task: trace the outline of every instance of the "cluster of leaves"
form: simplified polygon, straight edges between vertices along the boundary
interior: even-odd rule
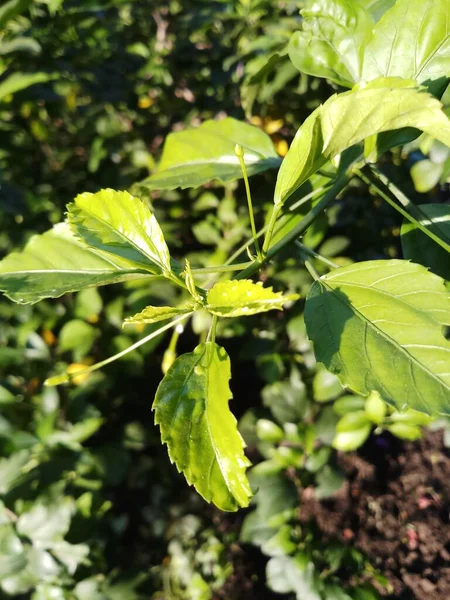
[[[394,149],[403,143],[403,155],[450,146],[450,122],[439,101],[449,77],[448,5],[442,0],[432,0],[433,11],[422,2],[351,2],[347,0],[306,2],[301,26],[290,3],[267,12],[268,2],[156,3],[150,21],[146,2],[111,2],[102,9],[62,2],[33,3],[10,0],[0,17],[10,24],[1,42],[6,44],[3,105],[5,139],[0,161],[9,207],[3,218],[6,229],[34,216],[33,230],[52,230],[29,238],[26,228],[0,240],[5,251],[26,240],[26,245],[0,262],[0,288],[20,306],[1,305],[13,324],[3,326],[1,363],[7,370],[2,393],[5,415],[1,433],[3,446],[4,564],[0,585],[7,595],[34,592],[34,598],[140,598],[137,588],[158,589],[158,573],[148,574],[148,565],[158,563],[161,556],[146,549],[179,514],[167,496],[181,484],[166,467],[150,425],[148,381],[156,381],[158,368],[153,363],[145,380],[142,367],[148,354],[163,358],[164,378],[155,394],[154,413],[171,460],[204,498],[225,511],[248,505],[253,488],[257,507],[245,520],[240,539],[258,545],[267,557],[267,584],[272,591],[316,598],[374,599],[376,592],[361,583],[374,573],[361,554],[342,545],[324,547],[312,528],[300,528],[296,518],[299,488],[311,487],[324,498],[343,484],[331,449],[352,450],[363,444],[373,429],[416,440],[432,414],[449,412],[448,326],[449,206],[409,200],[377,167],[402,156]],[[170,561],[162,587],[166,596],[209,598],[230,574],[221,537],[204,531],[200,548],[190,541],[199,531],[199,520],[188,537],[183,522],[169,547]],[[246,475],[244,443],[229,407],[230,357],[215,337],[225,339],[235,370],[246,364],[235,388],[236,399],[244,399],[250,359],[256,367],[256,391],[262,379],[265,414],[250,413],[240,421],[242,437],[266,459]],[[364,215],[372,223],[379,209],[361,185],[366,185],[405,217],[403,224],[389,212],[378,215],[389,239],[360,243],[352,198],[365,195]],[[261,234],[255,233],[253,211],[247,216],[236,181],[242,177],[242,161],[257,183],[256,219],[269,209]],[[233,117],[210,121],[220,110],[242,119],[236,80],[242,77],[242,105],[248,117],[258,106],[266,133]],[[112,348],[126,358],[120,371],[94,374]],[[69,380],[75,385],[58,393],[40,385],[57,360],[54,384]],[[151,153],[179,120],[198,127],[169,133],[156,169]],[[264,313],[301,297],[307,302],[294,304],[294,317],[271,318]],[[107,548],[113,538],[140,540],[132,554]],[[137,523],[121,507],[138,490]],[[359,583],[344,592],[339,583],[341,571],[352,572]],[[278,136],[300,126],[286,155]],[[25,70],[57,82],[19,92],[35,82]],[[158,346],[163,332],[175,328],[164,358]],[[432,184],[446,181],[445,158],[433,172]],[[327,84],[309,75],[352,89],[329,96]],[[367,260],[400,254],[393,224],[397,226],[404,259]],[[91,287],[121,282],[117,293]],[[59,222],[65,201],[73,199],[64,222]],[[114,66],[114,84],[104,65],[107,58]],[[329,226],[342,233],[324,239]],[[260,271],[265,285],[249,279]],[[188,319],[193,329],[179,338]],[[51,513],[63,515],[54,528]],[[133,564],[134,572],[124,575],[124,566]],[[316,365],[317,359],[339,377]],[[238,54],[224,52],[235,43]],[[344,199],[330,206],[345,189]]]

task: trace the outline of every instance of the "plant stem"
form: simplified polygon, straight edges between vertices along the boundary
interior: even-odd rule
[[[320,278],[319,275],[309,260],[305,260],[305,262],[304,263],[306,268],[314,280],[316,281]]]
[[[336,198],[339,194],[347,185],[354,174],[346,172],[337,177],[334,183],[324,195],[320,201],[313,207],[309,213],[278,242],[269,248],[263,262],[256,261],[233,278],[238,280],[248,278],[255,274],[261,267],[264,261],[271,259],[288,244],[294,241],[305,232],[308,228],[315,220]]]
[[[194,274],[200,274],[221,273],[237,271],[244,269],[251,265],[253,261],[248,261],[244,263],[238,263],[227,265],[227,264],[215,266],[200,268],[194,268],[190,270]]]
[[[402,215],[406,219],[412,223],[426,235],[443,248],[450,253],[450,245],[448,244],[422,223],[422,221],[431,222],[428,216],[424,213],[410,200],[383,174],[371,166],[367,165],[361,169],[354,169],[354,173],[363,181],[368,185],[372,186],[381,198]],[[408,208],[408,211],[398,204],[391,196],[392,194],[402,204]]]
[[[245,185],[250,220],[252,232],[253,240],[258,260],[262,262],[262,256],[258,240],[255,223],[253,209],[251,194],[245,162],[244,157],[244,152],[242,146],[236,143],[235,153],[239,161],[243,176]]]
[[[120,358],[173,327],[192,315],[192,312],[180,316],[133,344],[124,350],[110,357],[87,368],[73,373],[65,373],[46,379],[43,385],[50,386],[54,386],[71,381],[73,379],[78,376],[87,374],[99,369],[108,364]]]
[[[213,317],[210,329],[208,335],[207,341],[209,341],[213,343],[215,343],[216,335],[216,330],[218,317],[217,315],[213,315]]]
[[[282,205],[273,205],[272,211],[264,241],[262,250],[264,255],[267,254],[273,234],[276,222],[280,213],[282,209]]]
[[[334,269],[339,267],[339,265],[338,265],[327,258],[317,253],[313,250],[305,246],[301,243],[297,241],[296,244],[299,247],[301,251],[310,256],[319,260],[328,266]]]

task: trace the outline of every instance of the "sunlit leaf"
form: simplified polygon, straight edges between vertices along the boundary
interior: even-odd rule
[[[244,443],[238,431],[236,419],[230,411],[228,404],[231,394],[228,383],[231,375],[229,357],[223,348],[212,342],[201,343],[192,353],[185,354],[176,359],[159,386],[154,400],[155,422],[160,425],[162,441],[167,444],[171,461],[184,473],[187,480],[208,502],[212,502],[222,510],[233,511],[248,505],[251,492],[245,472],[249,462],[243,451]]]
[[[289,54],[294,65],[301,71],[315,76],[327,78],[341,85],[351,87],[355,82],[359,81],[362,70],[364,57],[364,48],[371,39],[374,22],[369,12],[362,7],[359,3],[348,0],[316,0],[307,2],[305,8],[301,11],[303,16],[302,31],[294,33],[290,41]]]
[[[95,194],[89,193],[84,193],[77,196],[72,204],[68,206],[68,221],[73,232],[88,245],[103,252],[129,262],[130,266],[143,268],[154,274],[163,274],[171,271],[170,254],[161,229],[156,219],[145,204],[138,198],[134,197],[127,192],[104,189]]]
[[[157,172],[140,184],[149,189],[168,189],[196,187],[213,180],[218,180],[225,183],[242,177],[239,161],[234,152],[236,143],[243,147],[248,175],[253,175],[279,166],[280,160],[268,135],[256,127],[232,118],[227,118],[220,121],[208,120],[196,129],[190,129],[169,134],[166,140]]]
[[[420,83],[448,78],[450,71],[450,5],[447,0],[381,0],[377,2],[342,0],[308,0],[302,12],[303,17],[302,30],[292,35],[289,51],[292,62],[301,71],[315,76],[327,78],[341,85],[349,87],[363,81],[368,82],[380,77],[399,77],[416,80]]]
[[[86,287],[120,282],[147,273],[142,269],[131,265],[118,257],[114,258],[97,253],[87,248],[74,237],[66,224],[61,223],[42,235],[33,236],[22,252],[13,252],[0,262],[0,289],[12,300],[19,303],[34,303],[44,298],[52,297],[56,298],[68,292],[76,291]]]
[[[308,334],[313,343],[317,359],[338,376],[343,384],[366,396],[373,390],[378,391],[382,399],[402,409],[408,406],[426,413],[450,413],[450,341],[444,337],[443,326],[450,323],[450,297],[443,280],[419,265],[399,260],[377,261],[359,263],[335,270],[315,282],[307,298],[305,316]]]
[[[205,308],[213,314],[223,317],[231,317],[246,316],[268,311],[273,309],[282,310],[283,306],[286,302],[295,301],[300,297],[296,294],[291,294],[285,295],[281,292],[273,292],[272,288],[264,288],[261,282],[255,283],[249,280],[241,280],[235,281],[234,280],[216,283],[208,292]]]
[[[181,306],[174,307],[166,306],[148,306],[139,313],[133,316],[126,318],[123,325],[125,326],[129,325],[148,324],[154,323],[172,318],[183,314],[187,314],[193,312],[197,305],[192,302]]]
[[[401,230],[401,242],[404,255],[406,258],[430,268],[434,272],[447,280],[450,280],[450,255],[441,246],[431,239],[412,223],[410,221],[404,220]],[[418,206],[424,215],[421,224],[425,226],[436,235],[450,245],[450,206],[442,204],[428,204]]]
[[[281,204],[291,195],[314,173],[328,161],[350,147],[378,133],[406,127],[414,127],[428,133],[450,147],[450,121],[441,109],[440,102],[427,93],[417,88],[413,82],[396,79],[379,79],[364,87],[333,96],[311,114],[299,129],[283,162],[278,175],[274,200],[276,204]]]

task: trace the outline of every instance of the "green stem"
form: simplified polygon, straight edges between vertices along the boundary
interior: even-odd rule
[[[246,268],[253,263],[250,261],[248,261],[244,263],[238,263],[227,265],[227,264],[215,266],[200,268],[194,268],[190,270],[194,274],[201,274],[222,273],[238,271]]]
[[[254,217],[252,201],[251,194],[245,162],[244,157],[244,152],[242,146],[236,143],[235,153],[239,161],[243,176],[245,185],[250,220],[252,232],[253,240],[258,260],[262,261],[262,257],[259,245],[256,229]]]
[[[336,179],[334,183],[324,195],[320,201],[312,208],[310,212],[277,243],[269,248],[264,261],[271,259],[287,245],[293,242],[304,233],[315,220],[336,198],[339,194],[347,185],[352,177],[352,173],[343,173]],[[254,275],[261,267],[264,262],[256,261],[233,278],[238,280],[248,278]]]
[[[214,345],[216,337],[216,332],[218,316],[217,315],[213,315],[213,317],[207,340],[208,341],[212,342]]]
[[[296,244],[301,250],[301,251],[310,256],[319,260],[328,266],[334,269],[339,267],[340,266],[325,257],[317,253],[313,250],[305,246],[301,243],[297,241]]]
[[[272,211],[263,245],[263,255],[267,254],[273,234],[276,222],[281,211],[283,205],[274,205]]]
[[[312,278],[316,281],[320,278],[319,275],[309,260],[306,260],[304,263],[306,268],[310,274]]]
[[[192,312],[183,315],[177,318],[133,344],[124,350],[110,357],[87,368],[73,373],[65,373],[46,379],[43,385],[50,386],[54,386],[71,381],[73,379],[81,375],[85,375],[99,369],[108,364],[120,358],[173,327],[192,315]]]
[[[371,166],[367,165],[361,169],[354,169],[354,173],[363,181],[377,192],[379,196],[398,212],[406,219],[412,223],[426,235],[448,252],[450,253],[450,245],[448,244],[422,223],[421,220],[429,222],[429,217],[424,213],[415,205],[399,190],[390,182],[388,178]],[[391,194],[400,202],[408,208],[408,212],[391,197]]]

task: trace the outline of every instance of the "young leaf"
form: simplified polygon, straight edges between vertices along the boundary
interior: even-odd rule
[[[272,288],[264,288],[261,282],[255,283],[249,280],[231,280],[217,283],[209,290],[207,297],[207,303],[204,307],[211,313],[221,317],[230,317],[247,316],[271,310],[282,310],[285,303],[289,301],[295,301],[300,297],[296,294],[291,294],[285,295],[281,292],[273,292]]]
[[[439,413],[450,414],[450,342],[444,336],[443,327],[450,323],[450,297],[443,280],[419,265],[400,260],[378,260],[358,263],[354,265],[337,269],[315,281],[306,301],[305,318],[308,334],[314,345],[316,358],[339,377],[342,383],[361,395],[367,395],[375,389],[385,401],[402,409],[407,406],[428,414]]]
[[[67,218],[73,232],[89,246],[128,261],[130,265],[139,266],[154,274],[166,274],[171,272],[170,254],[162,232],[156,219],[145,204],[139,199],[123,191],[119,192],[111,189],[104,189],[94,194],[90,193],[85,193],[78,195],[73,203],[69,205]]]
[[[183,273],[185,281],[186,287],[188,291],[196,302],[201,303],[203,299],[197,290],[194,278],[191,269],[190,262],[185,258],[185,268]]]
[[[293,34],[289,48],[289,54],[293,63],[300,71],[313,75],[330,79],[340,85],[350,87],[362,81],[368,82],[381,77],[399,77],[416,80],[420,83],[447,78],[450,72],[450,4],[447,0],[406,0],[371,2],[355,2],[351,0],[309,0],[302,12],[303,19],[302,30]]]
[[[61,223],[42,235],[34,235],[21,252],[13,252],[0,262],[0,289],[13,301],[24,304],[37,302],[44,298],[56,298],[66,293],[76,291],[91,286],[110,284],[145,275],[146,271],[130,264],[122,259],[95,252],[82,244],[73,236],[67,224]]]
[[[162,441],[168,445],[170,459],[185,476],[189,484],[194,485],[199,494],[209,502],[211,501],[222,510],[231,511],[248,506],[251,491],[245,473],[246,468],[250,463],[243,453],[244,443],[238,431],[236,419],[230,411],[228,405],[231,394],[228,383],[231,375],[229,357],[223,348],[212,342],[199,344],[193,352],[182,355],[171,366],[158,388],[153,406],[155,413],[155,422],[160,425]]]
[[[354,83],[360,80],[364,57],[364,49],[372,37],[374,22],[370,13],[358,3],[347,0],[317,0],[307,3],[302,12],[302,31],[294,33],[290,40],[289,53],[292,62],[299,71],[319,77],[323,77],[347,87],[352,87]]]
[[[165,306],[148,306],[142,311],[133,316],[126,318],[122,326],[145,324],[150,324],[165,320],[195,311],[197,305],[193,301],[182,306],[175,307]]]
[[[393,7],[385,13],[373,30],[373,36],[364,52],[365,56],[362,79],[368,81],[381,77],[399,77],[413,79],[421,83],[448,77],[450,72],[450,3],[446,0],[397,0]]]
[[[300,127],[284,160],[278,174],[274,200],[275,204],[282,204],[291,195],[314,173],[328,161],[350,147],[378,133],[406,127],[414,127],[428,133],[450,147],[450,121],[441,109],[440,102],[427,93],[415,87],[414,82],[397,79],[379,79],[363,88],[356,87],[354,90],[333,96],[313,112]]]
[[[450,280],[450,257],[446,250],[433,241],[412,223],[410,221],[404,220],[401,230],[401,241],[403,253],[406,258],[430,268],[434,272],[447,280]],[[450,245],[450,206],[441,204],[428,204],[417,207],[424,213],[424,218],[421,223]]]
[[[169,134],[166,140],[157,172],[140,184],[148,189],[169,189],[198,187],[212,180],[219,180],[223,183],[241,178],[242,174],[238,159],[233,151],[237,143],[244,148],[245,160],[249,176],[280,166],[280,160],[268,135],[256,127],[231,118],[227,118],[220,121],[208,120],[199,127]]]

